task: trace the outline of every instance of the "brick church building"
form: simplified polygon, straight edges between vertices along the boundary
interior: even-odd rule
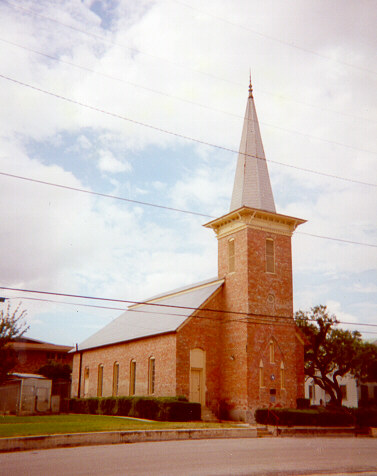
[[[254,103],[252,89],[250,85],[230,209],[228,213],[204,225],[214,231],[218,240],[218,277],[153,297],[141,303],[129,307],[127,311],[78,346],[74,355],[72,382],[72,396],[84,397],[121,395],[184,396],[201,403],[204,411],[225,419],[252,421],[255,409],[270,406],[296,407],[296,398],[304,396],[304,342],[294,323],[293,311],[291,237],[294,231],[304,220],[276,213],[275,206]]]

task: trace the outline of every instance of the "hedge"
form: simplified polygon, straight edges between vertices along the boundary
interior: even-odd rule
[[[136,396],[132,397],[116,397],[94,398],[76,398],[70,399],[69,408],[71,413],[112,415],[127,416],[163,421],[196,421],[201,419],[201,405],[198,403],[188,402],[185,397],[162,397],[158,398]]]
[[[355,426],[355,420],[352,414],[341,411],[332,411],[308,409],[303,410],[287,409],[274,409],[271,411],[267,409],[257,409],[255,413],[255,418],[257,423],[284,426],[318,426],[322,427],[343,426]]]
[[[331,427],[335,426],[340,427],[352,426],[365,427],[377,427],[377,409],[371,409],[367,410],[362,408],[346,409],[304,409],[276,409],[271,410],[265,409],[257,409],[255,413],[255,418],[257,423],[284,426],[310,426]]]

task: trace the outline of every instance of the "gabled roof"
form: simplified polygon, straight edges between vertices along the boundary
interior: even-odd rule
[[[276,212],[263,145],[260,132],[258,120],[253,97],[251,83],[250,81],[249,94],[245,115],[237,165],[230,209],[232,211],[244,207],[244,206],[275,213]]]
[[[176,330],[221,287],[224,281],[223,279],[214,278],[209,280],[153,297],[140,304],[133,305],[125,312],[102,329],[87,339],[79,345],[77,350],[82,350],[119,343],[141,338],[178,331]]]
[[[10,344],[14,350],[19,351],[40,351],[63,352],[69,352],[72,348],[72,346],[67,346],[54,344],[42,341],[35,339],[24,337],[17,338],[13,339]]]

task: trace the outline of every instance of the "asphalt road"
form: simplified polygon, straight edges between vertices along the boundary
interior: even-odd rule
[[[16,476],[78,476],[82,475],[101,476],[156,476],[222,476],[327,474],[357,474],[377,476],[377,439],[367,438],[310,438],[286,438],[199,440],[157,442],[58,449],[0,454],[0,474]]]

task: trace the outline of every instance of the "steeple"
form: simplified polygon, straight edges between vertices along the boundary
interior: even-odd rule
[[[236,210],[244,206],[275,213],[276,211],[262,141],[254,102],[252,85],[250,77],[249,92],[239,152],[232,196],[230,211]]]

